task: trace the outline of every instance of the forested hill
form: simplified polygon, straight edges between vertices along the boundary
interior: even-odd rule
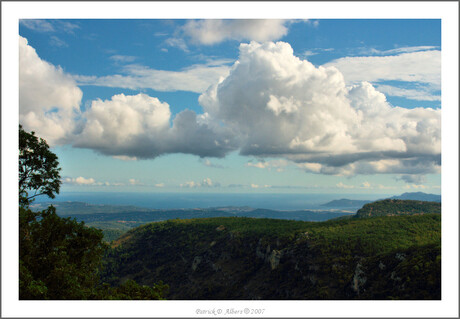
[[[386,216],[409,215],[418,215],[435,213],[440,214],[441,212],[441,202],[433,202],[410,200],[387,199],[383,200],[374,202],[365,205],[357,211],[356,217],[359,218],[367,217]]]
[[[393,216],[312,222],[235,217],[176,220],[152,223],[131,230],[112,243],[113,247],[105,259],[106,269],[104,280],[116,285],[130,279],[147,285],[161,280],[170,287],[167,299],[192,300],[231,299],[440,299],[440,245],[441,235],[440,214]]]

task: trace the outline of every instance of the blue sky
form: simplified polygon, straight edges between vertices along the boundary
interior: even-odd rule
[[[379,20],[335,19],[285,20],[143,20],[139,19],[117,20],[24,20],[20,21],[19,120],[24,127],[47,139],[60,159],[63,180],[62,191],[211,192],[259,193],[264,192],[394,194],[410,191],[441,192],[441,19]]]

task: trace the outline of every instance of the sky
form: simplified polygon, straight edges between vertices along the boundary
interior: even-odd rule
[[[441,19],[311,19],[301,20],[259,19],[207,20],[149,19],[21,19],[19,25],[19,121],[27,131],[33,131],[48,142],[60,159],[62,183],[61,191],[271,193],[321,193],[394,194],[419,191],[440,194],[441,188]]]

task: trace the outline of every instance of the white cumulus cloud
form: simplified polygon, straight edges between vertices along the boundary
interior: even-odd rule
[[[202,94],[199,100],[210,118],[221,121],[240,137],[240,154],[261,157],[282,157],[302,164],[306,170],[319,173],[347,175],[362,173],[393,173],[408,170],[415,172],[435,172],[439,170],[440,160],[440,110],[420,108],[410,109],[389,106],[384,95],[366,81],[348,87],[341,72],[335,67],[318,67],[293,55],[293,50],[288,43],[260,43],[240,44],[240,56],[228,76]],[[252,166],[266,167],[263,163]]]
[[[77,86],[74,80],[59,67],[57,67],[41,59],[37,54],[34,48],[30,46],[25,38],[19,36],[19,120],[26,131],[35,131],[37,135],[43,137],[52,145],[65,143],[75,127],[75,118],[80,112],[80,105],[82,97],[82,92]]]
[[[75,138],[74,147],[89,148],[104,154],[114,156],[119,159],[125,160],[134,158],[139,159],[153,158],[163,154],[174,153],[184,153],[197,155],[201,157],[211,156],[216,157],[222,157],[236,147],[233,138],[228,130],[208,121],[206,115],[197,115],[194,111],[186,110],[179,113],[172,120],[169,105],[145,94],[139,94],[133,96],[121,94],[113,96],[110,100],[97,100],[93,101],[90,108],[82,115],[85,121],[82,131]]]

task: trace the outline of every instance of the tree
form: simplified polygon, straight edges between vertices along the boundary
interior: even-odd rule
[[[83,222],[79,223],[74,219],[58,217],[55,207],[51,206],[42,212],[33,212],[28,208],[20,207],[19,243],[20,277],[20,299],[86,299],[95,294],[99,279],[99,273],[101,268],[102,256],[106,248],[101,230],[84,226]]]
[[[160,283],[151,287],[141,286],[133,281],[129,281],[118,287],[112,287],[108,284],[100,282],[100,273],[103,267],[102,262],[104,253],[108,247],[104,241],[102,231],[96,228],[86,227],[85,222],[78,223],[75,219],[67,218],[62,218],[57,215],[55,207],[51,206],[41,212],[34,212],[28,207],[33,198],[40,195],[45,195],[54,198],[60,187],[59,163],[55,154],[51,152],[45,140],[37,138],[33,132],[27,133],[19,125],[19,193],[20,197],[19,208],[19,299],[29,299],[50,300],[63,299],[72,300],[95,299],[162,299],[169,286]],[[31,197],[27,192],[31,190],[36,191]]]
[[[41,138],[36,137],[34,132],[29,133],[23,130],[22,126],[19,124],[19,197],[20,205],[24,206],[28,206],[36,196],[45,195],[55,199],[55,194],[59,194],[60,186],[61,185],[59,164],[57,156],[49,150],[49,146],[46,141]],[[29,196],[30,191],[35,192]]]

